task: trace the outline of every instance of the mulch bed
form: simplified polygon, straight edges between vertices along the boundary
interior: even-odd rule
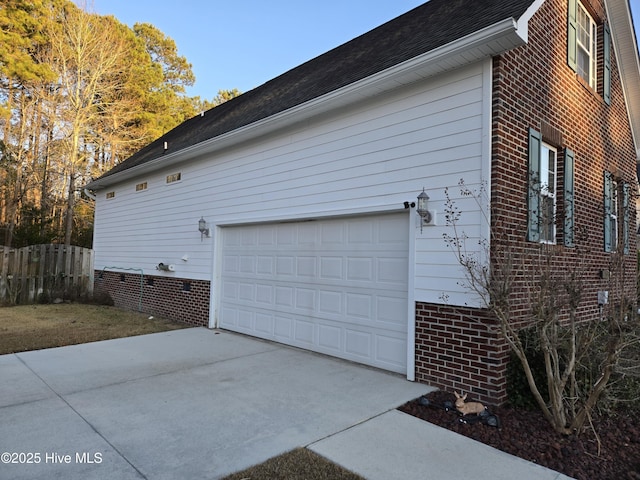
[[[431,405],[421,405],[420,399],[405,403],[399,410],[514,455],[549,468],[579,480],[640,480],[640,416],[632,412],[619,412],[614,415],[600,415],[593,419],[593,425],[597,435],[589,427],[579,435],[564,436],[555,432],[540,412],[504,407],[490,407],[490,413],[498,417],[500,426],[496,427],[477,422],[462,423],[461,417],[455,409],[448,411],[437,407],[456,400],[452,393],[438,391],[425,395]]]

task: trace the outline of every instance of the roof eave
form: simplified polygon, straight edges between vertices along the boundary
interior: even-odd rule
[[[266,118],[210,139],[130,168],[93,181],[86,185],[87,189],[97,191],[130,179],[195,158],[215,152],[283,128],[336,108],[379,95],[400,85],[405,85],[498,55],[526,43],[527,35],[527,22],[529,17],[525,15],[519,21],[509,18],[447,44],[329,93]]]
[[[623,91],[626,104],[636,151],[636,161],[640,164],[640,60],[633,22],[628,0],[605,0],[605,5],[610,26],[618,68],[620,73]]]

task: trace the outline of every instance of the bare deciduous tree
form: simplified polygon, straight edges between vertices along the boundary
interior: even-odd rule
[[[583,318],[583,311],[586,271],[588,267],[589,251],[579,245],[588,243],[577,241],[569,256],[570,262],[561,246],[545,243],[530,244],[525,249],[513,249],[494,235],[472,246],[468,244],[469,237],[460,228],[461,211],[446,190],[445,217],[449,232],[444,234],[445,241],[453,252],[465,275],[464,287],[481,299],[484,307],[494,316],[501,334],[522,365],[530,390],[544,415],[556,431],[565,434],[577,433],[585,425],[604,392],[625,348],[637,343],[637,324],[633,309],[634,299],[630,299],[624,281],[627,276],[622,248],[610,255],[610,271],[609,302],[601,305],[599,319]],[[525,343],[521,334],[524,328],[532,332],[536,348],[544,358],[545,384],[541,385],[534,375],[530,346]],[[461,179],[459,186],[462,197],[473,197],[481,207],[480,211],[489,212],[489,204],[485,190],[471,191]],[[579,380],[578,372],[596,353],[599,359],[596,376],[589,385]],[[514,300],[517,296],[519,305],[527,305],[525,311],[514,311]]]

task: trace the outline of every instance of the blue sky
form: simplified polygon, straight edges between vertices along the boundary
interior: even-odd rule
[[[238,88],[242,93],[256,87],[290,69],[422,4],[426,0],[325,0],[321,2],[304,0],[237,0],[231,3],[218,0],[93,0],[90,10],[103,15],[111,14],[130,27],[137,22],[151,23],[176,42],[179,54],[187,58],[197,79],[195,85],[186,92],[191,96],[199,95],[202,99],[213,99],[219,90]],[[640,0],[630,0],[637,32],[640,27]]]

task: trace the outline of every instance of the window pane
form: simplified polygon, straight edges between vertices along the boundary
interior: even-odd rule
[[[540,217],[539,221],[541,233],[541,241],[555,243],[556,238],[555,214],[556,216],[556,197],[555,199],[556,185],[557,154],[555,149],[544,142],[541,146],[540,171],[541,182],[540,195]]]
[[[545,144],[542,145],[540,175],[541,189],[545,194],[555,194],[556,188],[556,151]]]
[[[591,42],[590,41],[591,24],[590,20],[583,8],[579,8],[577,14],[578,12],[578,40],[581,44],[585,46],[589,46]]]
[[[618,244],[618,216],[619,212],[618,193],[618,184],[615,180],[613,183],[612,181],[611,196],[612,200],[611,201],[610,227],[611,233],[611,239],[612,251],[616,251]]]
[[[577,47],[577,66],[578,74],[584,79],[588,82],[590,77],[590,68],[591,60],[587,51],[586,51],[581,47]]]
[[[542,197],[541,213],[542,217],[540,223],[542,228],[541,239],[548,242],[555,242],[555,205],[554,198],[550,197]]]
[[[596,53],[597,27],[594,21],[580,3],[578,3],[577,20],[577,73],[594,88],[596,88]]]
[[[549,150],[548,155],[548,168],[547,187],[549,192],[554,194],[556,190],[556,162],[555,153],[553,150]]]
[[[617,220],[614,216],[610,219],[611,221],[611,239],[612,251],[618,250],[617,249],[617,242],[618,244],[617,237]]]

